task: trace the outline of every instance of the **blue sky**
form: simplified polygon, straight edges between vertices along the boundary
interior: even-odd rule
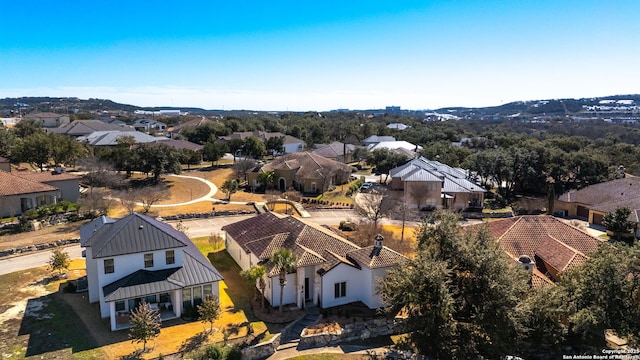
[[[394,105],[409,109],[432,109],[448,106],[491,106],[517,100],[571,98],[640,93],[640,0],[592,0],[365,1],[180,1],[26,1],[3,2],[0,24],[0,97],[41,96],[73,96],[81,98],[104,98],[140,106],[201,107],[207,109],[297,110],[364,109]]]

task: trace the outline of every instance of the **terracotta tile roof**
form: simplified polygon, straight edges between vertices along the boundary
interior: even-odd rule
[[[347,253],[347,257],[351,258],[371,269],[386,267],[389,267],[402,262],[406,260],[406,257],[386,247],[369,246],[364,248]]]
[[[50,172],[39,172],[28,171],[24,171],[20,172],[11,173],[21,178],[28,180],[40,182],[44,183],[57,181],[68,180],[80,180],[80,177],[74,174],[64,172],[60,173]]]
[[[299,152],[287,154],[272,161],[262,167],[262,170],[265,171],[297,169],[296,174],[297,177],[307,179],[318,179],[323,178],[323,170],[336,171],[342,171],[349,174],[351,171],[351,167],[345,164],[308,152]]]
[[[522,255],[527,255],[533,260],[536,256],[561,272],[571,268],[584,261],[588,254],[596,250],[602,241],[568,224],[550,216],[520,216],[512,218],[503,219],[487,223],[490,232],[498,241],[501,248],[512,258],[516,258]],[[472,232],[475,225],[464,228]]]
[[[331,231],[314,224],[307,223],[298,218],[270,213],[265,213],[254,217],[225,226],[221,228],[246,251],[251,252],[261,260],[266,262],[279,247],[284,247],[292,251],[296,256],[296,267],[302,267],[316,265],[320,267],[320,272],[325,272],[341,263],[356,267],[360,267],[355,260],[359,261],[364,265],[373,268],[388,266],[392,265],[393,260],[403,256],[387,248],[382,249],[380,256],[370,260],[371,248],[362,249]],[[267,263],[267,271],[270,276],[275,276],[278,272]]]
[[[531,284],[534,289],[543,287],[551,285],[553,285],[553,281],[551,280],[537,269],[538,268],[534,268],[532,274],[532,284]]]
[[[546,238],[534,251],[536,256],[544,261],[546,265],[551,266],[558,271],[563,271],[569,265],[576,255],[576,251],[570,248],[561,242],[551,238]]]
[[[57,190],[57,188],[43,183],[18,176],[12,173],[0,170],[0,196],[6,196],[26,194],[55,191]]]

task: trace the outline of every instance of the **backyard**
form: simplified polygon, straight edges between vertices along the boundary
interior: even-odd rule
[[[208,325],[198,321],[187,321],[180,319],[164,322],[159,336],[147,345],[152,349],[145,354],[139,355],[141,345],[130,342],[127,330],[114,332],[110,331],[108,319],[100,319],[98,304],[89,304],[85,293],[69,293],[62,291],[67,282],[85,275],[84,259],[73,260],[69,273],[69,278],[64,280],[54,280],[46,266],[0,276],[0,301],[4,304],[0,316],[1,352],[4,358],[20,359],[27,358],[67,359],[72,358],[87,359],[153,358],[178,352],[187,352],[205,344],[227,340],[231,342],[255,342],[266,339],[281,330],[282,324],[265,324],[253,316],[251,309],[251,299],[254,293],[252,286],[239,276],[239,268],[220,246],[208,238],[193,239],[198,247],[203,250],[225,279],[220,286],[220,298],[223,314],[214,323],[215,332],[207,334]]]

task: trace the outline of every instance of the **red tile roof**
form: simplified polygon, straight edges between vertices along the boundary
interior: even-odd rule
[[[63,172],[62,173],[46,172],[20,171],[22,172],[13,172],[14,175],[24,179],[39,182],[45,183],[54,181],[69,180],[80,180],[80,177],[74,174]]]
[[[6,196],[27,194],[43,192],[56,191],[57,188],[43,183],[19,176],[13,174],[5,171],[0,170],[0,196]]]
[[[556,218],[549,216],[520,216],[512,218],[503,219],[487,223],[489,230],[497,240],[501,248],[512,258],[516,258],[522,255],[526,255],[533,259],[537,256],[548,264],[560,271],[566,270],[584,262],[588,254],[596,250],[602,241]],[[464,228],[473,231],[474,226]]]

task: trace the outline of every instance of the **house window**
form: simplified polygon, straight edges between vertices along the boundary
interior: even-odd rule
[[[182,294],[183,308],[185,308],[185,309],[192,306],[191,301],[191,288],[185,288],[182,290]]]
[[[334,286],[334,296],[335,298],[339,298],[346,297],[346,282],[342,282],[338,283],[335,283]]]
[[[107,274],[114,273],[114,259],[105,259],[104,262],[104,273]]]
[[[175,254],[174,250],[169,250],[165,252],[166,258],[166,263],[167,265],[171,264],[175,264]]]
[[[203,286],[203,296],[205,297],[209,295],[212,295],[212,286],[211,284],[207,284]]]
[[[167,293],[162,293],[164,294],[160,294],[160,302],[162,303],[166,303],[170,302],[170,295]]]
[[[124,311],[125,309],[125,302],[123,301],[118,301],[116,302],[115,303],[115,311]]]
[[[144,254],[144,266],[145,268],[149,268],[154,266],[153,253],[147,253],[149,254]]]
[[[435,207],[437,203],[436,199],[434,198],[428,198],[426,201],[426,205],[429,206],[433,206]]]
[[[193,305],[196,306],[202,303],[202,288],[199,286],[193,288]]]

